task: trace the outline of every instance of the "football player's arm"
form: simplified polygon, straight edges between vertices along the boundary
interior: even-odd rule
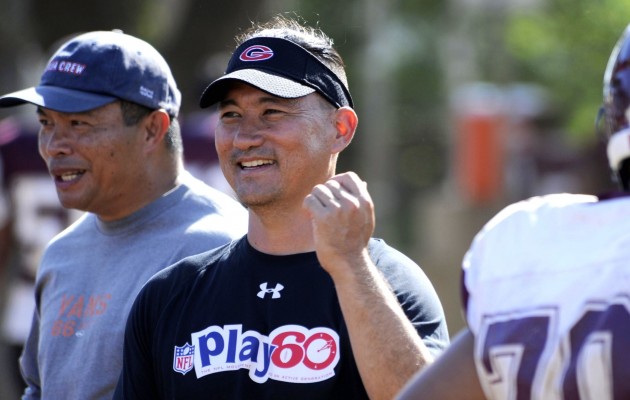
[[[425,369],[420,371],[412,378],[398,395],[395,400],[417,400],[421,399],[460,400],[464,399],[473,400],[484,400],[485,396],[479,382],[474,363],[474,337],[467,328],[458,334],[449,347],[435,362]]]
[[[317,185],[305,200],[305,205],[311,214],[316,252],[321,265],[331,276],[334,281],[341,308],[348,330],[354,357],[365,388],[371,399],[391,399],[415,372],[432,361],[432,356],[369,256],[367,246],[374,229],[374,214],[373,205],[365,184],[353,172],[334,176],[324,185]]]

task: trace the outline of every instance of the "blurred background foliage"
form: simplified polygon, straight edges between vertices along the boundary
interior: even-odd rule
[[[535,12],[512,15],[506,27],[506,49],[515,62],[514,76],[537,83],[549,88],[562,115],[567,133],[575,142],[592,141],[594,112],[600,104],[602,89],[603,68],[610,54],[612,45],[630,19],[630,2],[611,0],[552,0]]]
[[[118,28],[153,43],[167,58],[183,93],[182,117],[197,111],[197,99],[206,84],[221,73],[234,46],[233,36],[254,21],[262,21],[275,14],[292,12],[331,35],[348,66],[350,85],[360,118],[359,131],[352,145],[340,159],[339,171],[354,169],[366,180],[376,203],[377,234],[418,261],[434,281],[444,301],[452,332],[462,325],[457,308],[459,263],[475,232],[496,211],[512,201],[552,191],[596,192],[609,187],[609,175],[592,125],[601,100],[603,72],[612,47],[630,19],[630,2],[617,0],[255,0],[110,0],[106,2],[71,0],[0,0],[0,92],[5,93],[35,84],[47,58],[63,38],[81,31]],[[33,110],[24,108],[0,111],[0,118]]]

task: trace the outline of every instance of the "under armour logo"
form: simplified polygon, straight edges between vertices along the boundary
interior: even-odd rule
[[[259,286],[261,290],[260,290],[257,295],[260,299],[264,298],[267,293],[272,293],[272,299],[280,298],[281,296],[280,292],[284,287],[281,283],[276,284],[275,288],[269,289],[267,287],[267,282],[260,284]]]

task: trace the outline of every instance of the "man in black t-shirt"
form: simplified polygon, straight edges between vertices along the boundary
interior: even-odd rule
[[[412,374],[433,360],[449,342],[443,310],[432,286],[420,268],[407,257],[372,236],[375,222],[374,207],[365,183],[353,172],[336,174],[337,155],[351,143],[358,121],[348,88],[342,60],[327,35],[280,16],[243,34],[223,76],[206,87],[199,104],[204,108],[218,103],[219,120],[214,136],[221,167],[234,192],[249,211],[248,235],[219,249],[186,259],[157,275],[145,286],[134,304],[126,329],[123,370],[115,399],[309,399],[391,398]]]

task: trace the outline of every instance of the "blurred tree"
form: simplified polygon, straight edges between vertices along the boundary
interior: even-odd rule
[[[630,2],[614,0],[548,0],[542,9],[532,13],[512,15],[506,26],[505,40],[507,52],[514,58],[514,76],[522,80],[538,82],[551,90],[559,109],[560,114],[565,116],[567,133],[577,142],[592,142],[594,137],[593,123],[595,114],[602,100],[602,85],[604,69],[613,46],[630,20]]]

